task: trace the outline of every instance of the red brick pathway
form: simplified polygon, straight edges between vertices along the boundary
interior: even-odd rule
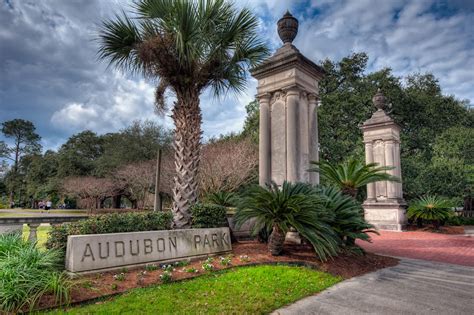
[[[358,241],[358,244],[368,251],[384,255],[394,256],[434,261],[474,267],[474,237],[469,237],[461,235],[451,235],[423,232],[393,232],[381,231],[380,236],[372,234],[372,243],[362,242]]]

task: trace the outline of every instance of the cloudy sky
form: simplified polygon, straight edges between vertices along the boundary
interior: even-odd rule
[[[98,26],[103,19],[111,17],[122,9],[128,10],[130,2],[125,0],[0,0],[0,121],[21,118],[31,120],[37,127],[45,148],[56,148],[72,134],[88,129],[101,133],[119,130],[137,119],[152,119],[172,128],[170,117],[158,118],[153,112],[153,83],[109,68],[96,59],[97,45],[95,41]],[[237,7],[249,6],[261,19],[261,33],[273,50],[281,44],[276,32],[276,21],[288,8],[300,21],[299,34],[294,44],[308,57],[317,62],[325,58],[339,59],[353,52],[368,52],[370,59],[369,71],[391,66],[395,74],[400,75],[416,72],[432,72],[438,77],[445,93],[474,102],[474,0],[303,0],[299,1],[281,0],[236,0]],[[205,93],[201,98],[204,118],[204,137],[240,130],[245,117],[245,105],[254,98],[256,81],[250,80],[246,93],[216,100]]]

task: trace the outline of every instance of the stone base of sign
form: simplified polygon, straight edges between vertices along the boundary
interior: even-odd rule
[[[377,229],[382,230],[399,231],[403,231],[406,227],[407,222],[406,219],[406,204],[395,200],[394,201],[380,202],[373,202],[367,201],[363,203],[364,213],[365,219],[370,223],[374,225]]]
[[[152,263],[165,263],[188,259],[195,259],[209,255],[222,254],[232,250],[229,227],[224,228],[172,230],[123,233],[119,233],[69,236],[66,255],[66,270],[71,273],[98,272],[107,271],[115,269],[141,266]]]

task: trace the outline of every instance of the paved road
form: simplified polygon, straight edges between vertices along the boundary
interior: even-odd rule
[[[358,241],[357,244],[364,248],[365,250],[387,256],[403,257],[448,263],[474,267],[474,237],[462,235],[449,235],[437,233],[423,232],[418,231],[414,232],[398,232],[380,231],[380,235],[372,235],[372,243],[362,242]]]
[[[399,265],[344,281],[318,295],[305,298],[287,307],[277,310],[272,314],[342,314],[346,315],[367,314],[381,314],[385,315],[398,314],[442,314],[457,315],[474,313],[474,268],[450,264],[408,259],[402,259]]]

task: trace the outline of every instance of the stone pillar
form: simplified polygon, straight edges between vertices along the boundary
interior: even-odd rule
[[[390,166],[395,168],[386,172],[397,177],[401,180],[400,149],[400,127],[396,124],[392,118],[385,113],[385,98],[380,89],[373,99],[374,105],[379,109],[361,127],[364,136],[366,163],[376,162],[381,166]],[[380,229],[401,231],[404,227],[406,223],[405,213],[406,204],[403,199],[402,184],[390,181],[380,182],[367,185],[367,199],[363,204],[367,221],[371,223]]]
[[[267,93],[263,93],[259,98],[260,111],[259,124],[259,183],[262,187],[270,183],[271,165],[269,157],[270,155],[270,142],[271,138],[270,117],[270,100],[271,94]]]
[[[324,70],[299,52],[299,50],[291,43],[297,34],[298,22],[288,11],[278,22],[278,32],[284,44],[270,58],[251,70],[252,75],[258,80],[257,94],[260,102],[260,110],[259,183],[262,185],[270,180],[280,185],[285,181],[318,183],[317,174],[308,174],[309,160],[318,160],[317,108],[316,102],[319,91],[319,82],[324,74]]]
[[[366,142],[365,145],[365,155],[366,163],[368,164],[373,163],[373,143],[371,142]],[[375,192],[375,183],[369,183],[367,186],[367,200],[374,201],[375,201],[376,197]]]
[[[318,99],[316,94],[310,94],[308,97],[308,102],[309,132],[310,137],[309,139],[310,161],[319,161],[319,142],[318,119],[318,107],[317,103]],[[315,172],[310,172],[310,183],[315,184],[319,184],[320,180],[319,173]]]
[[[36,242],[37,240],[37,228],[38,228],[40,224],[38,223],[29,223],[28,225],[30,230],[28,238],[28,241],[32,242]]]
[[[286,124],[287,122],[286,131],[286,142],[287,164],[287,173],[286,180],[292,182],[296,182],[299,180],[298,167],[299,148],[298,147],[298,106],[299,92],[297,88],[293,88],[289,90],[288,89],[286,102],[287,106],[286,117],[287,115]]]

